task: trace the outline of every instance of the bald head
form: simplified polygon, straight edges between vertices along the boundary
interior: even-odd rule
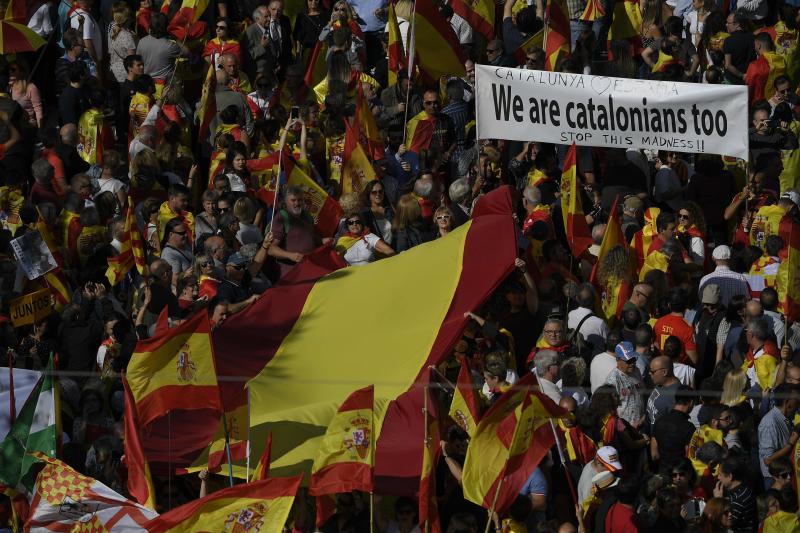
[[[226,71],[222,69],[216,70],[216,79],[218,86],[227,86],[230,81],[230,77]]]
[[[60,130],[60,135],[62,143],[72,146],[76,146],[78,140],[77,127],[74,123],[70,123],[63,126]]]
[[[603,237],[606,229],[606,224],[597,224],[592,227],[591,234],[593,243],[597,245],[602,244]]]
[[[673,376],[673,364],[671,359],[667,356],[662,355],[652,359],[650,363],[650,373],[653,383],[657,386],[664,384],[668,379]]]
[[[761,303],[757,300],[749,300],[746,305],[746,313],[748,318],[752,318],[759,317],[763,315],[763,307]]]

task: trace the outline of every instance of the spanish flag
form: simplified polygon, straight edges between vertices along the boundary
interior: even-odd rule
[[[555,443],[553,431],[549,424],[549,418],[560,416],[564,412],[540,391],[534,390],[535,376],[529,373],[504,393],[483,417],[469,445],[463,470],[462,483],[465,498],[488,509],[493,507],[498,514],[502,514],[514,500],[527,479],[548,451]]]
[[[217,113],[215,96],[217,83],[216,78],[216,72],[214,68],[208,68],[205,79],[203,83],[200,101],[198,106],[197,117],[196,119],[199,123],[199,129],[198,138],[201,142],[207,140],[210,130],[210,126]]]
[[[665,273],[667,273],[669,269],[669,258],[664,253],[659,250],[655,250],[646,257],[639,273],[639,282],[644,281],[646,274],[652,270],[659,270]]]
[[[585,22],[593,22],[596,20],[605,16],[605,9],[602,0],[588,0],[586,7],[583,13],[579,19]]]
[[[694,431],[687,449],[687,457],[691,460],[699,479],[701,477],[708,465],[696,459],[696,451],[704,444],[710,442],[714,442],[724,447],[724,436],[722,430],[712,428],[708,425],[704,425]]]
[[[632,289],[629,280],[632,274],[632,270],[629,259],[625,276],[621,279],[614,276],[600,281],[598,272],[602,263],[611,250],[617,247],[623,248],[626,255],[630,255],[628,244],[622,232],[618,211],[619,196],[617,196],[612,207],[598,254],[597,260],[593,266],[589,282],[594,285],[600,297],[602,313],[606,319],[613,322],[621,314],[622,308],[630,296]]]
[[[123,375],[125,436],[124,445],[124,452],[128,470],[127,483],[128,493],[140,504],[150,509],[155,509],[155,493],[148,463],[141,445],[139,431],[139,422],[136,413],[135,401],[130,389],[127,379]]]
[[[546,56],[545,61],[545,70],[551,71],[555,71],[562,56],[568,57],[570,53],[571,33],[570,24],[570,20],[564,0],[547,0],[546,11],[545,10],[544,47]]]
[[[413,30],[409,36],[410,45],[408,50],[415,51],[416,58],[414,62],[425,80],[430,84],[434,84],[443,75],[464,77],[466,73],[464,64],[466,59],[462,51],[457,37],[452,27],[438,11],[434,3],[425,1],[416,3],[414,18]]]
[[[579,184],[577,175],[576,152],[576,146],[574,142],[568,150],[564,162],[560,186],[562,214],[566,236],[574,257],[579,258],[592,244],[591,234],[583,212]]]
[[[401,40],[402,35],[399,28],[394,6],[394,2],[390,2],[388,6],[388,32],[389,36],[388,51],[388,82],[391,87],[397,83],[397,77],[399,72],[408,68],[408,66],[405,47],[407,43],[402,43]]]
[[[106,276],[112,286],[116,286],[134,266],[140,274],[146,276],[147,272],[146,258],[144,250],[143,242],[133,210],[133,203],[129,196],[126,212],[126,216],[122,234],[120,252],[117,256],[108,258],[108,268],[106,272]]]
[[[6,9],[4,20],[11,21],[24,25],[28,24],[28,18],[26,2],[25,0],[9,0]]]
[[[658,57],[656,62],[651,69],[651,73],[661,73],[666,71],[669,66],[677,64],[681,64],[681,62],[670,55],[666,54],[663,50],[659,50]]]
[[[346,134],[345,132],[341,184],[341,193],[353,192],[360,193],[364,188],[368,182],[377,179],[374,168],[359,140],[358,128],[349,125],[345,120]]]
[[[175,409],[209,409],[221,411],[210,331],[210,325],[207,313],[203,311],[163,335],[138,342],[128,367],[127,379],[135,401],[140,423],[145,426],[155,419]]]
[[[430,116],[423,110],[409,120],[407,127],[406,140],[406,144],[409,151],[418,154],[423,150],[427,150],[430,146],[432,140],[434,127],[435,127],[436,118]]]
[[[189,211],[183,211],[177,215],[170,207],[168,201],[164,201],[160,206],[158,216],[158,231],[159,241],[163,240],[168,222],[174,218],[179,218],[184,225],[185,225],[188,232],[187,238],[187,242],[192,243],[194,242],[194,229],[195,225],[194,220],[194,215]]]
[[[518,48],[512,54],[515,60],[520,65],[525,65],[527,57],[527,52],[532,46],[544,48],[545,29],[543,29],[530,37]]]
[[[645,224],[643,228],[634,234],[630,246],[632,249],[632,255],[635,261],[636,270],[640,270],[644,263],[645,258],[649,253],[653,238],[657,235],[656,220],[660,212],[660,208],[652,207],[645,210],[644,217]]]
[[[775,94],[774,80],[778,77],[787,74],[787,57],[774,51],[767,51],[761,53],[756,60],[750,63],[745,74],[745,80],[748,87],[750,100],[751,104],[759,100],[764,99],[768,100]]]
[[[789,241],[785,249],[785,257],[782,261],[778,269],[777,280],[777,288],[782,308],[781,310],[790,323],[800,319],[800,227],[796,224],[792,224]]]
[[[569,427],[560,418],[557,425],[559,432],[559,438],[562,440],[567,460],[583,465],[594,459],[596,452],[596,446],[593,440],[585,434],[580,427],[576,425]]]
[[[643,49],[641,33],[642,23],[642,17],[639,5],[639,0],[616,0],[614,4],[612,24],[609,29],[607,40],[610,48],[610,42],[617,40],[624,40],[629,42],[632,48],[632,55],[639,55]]]
[[[270,459],[272,443],[272,433],[270,432],[260,459],[253,474],[251,481],[260,481],[268,479],[270,464]]]
[[[466,21],[472,29],[477,31],[481,34],[489,41],[494,38],[494,34],[496,7],[494,0],[453,0],[450,4],[454,12]]]
[[[102,165],[104,144],[108,143],[110,136],[110,131],[106,125],[104,113],[100,110],[96,108],[90,108],[81,115],[78,122],[78,133],[79,143],[76,148],[79,155],[83,160],[91,165]]]
[[[450,418],[460,427],[471,436],[473,435],[480,419],[480,404],[475,383],[474,383],[467,359],[465,357],[461,362],[461,367],[458,376],[456,386],[450,406],[449,413]]]
[[[146,524],[144,529],[151,533],[187,533],[229,531],[235,532],[256,531],[263,533],[281,533],[291,510],[295,496],[302,480],[302,475],[289,478],[276,478],[229,487],[174,509],[157,517]]]
[[[311,471],[309,494],[318,496],[358,490],[372,493],[376,436],[374,386],[369,386],[354,392],[345,399],[331,421],[319,447]]]
[[[318,41],[315,45],[312,51],[305,74],[304,79],[306,87],[315,87],[327,77],[327,64],[326,62],[328,47],[327,43],[323,41]]]
[[[426,530],[437,532],[441,531],[438,512],[436,482],[436,469],[441,451],[440,442],[441,436],[438,421],[438,403],[435,396],[432,392],[430,386],[433,370],[430,370],[423,383],[425,399],[424,404],[424,422],[426,429],[423,448],[422,467],[419,488],[419,524],[427,524]]]
[[[380,160],[385,156],[383,143],[381,133],[377,126],[373,113],[368,102],[363,96],[360,84],[359,88],[356,106],[356,122],[359,126],[360,133],[362,138],[362,143],[366,145],[370,156],[374,160]]]

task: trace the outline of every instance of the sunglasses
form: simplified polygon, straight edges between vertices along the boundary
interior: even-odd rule
[[[563,330],[544,330],[543,332],[548,335],[559,335],[563,334]]]
[[[437,106],[439,105],[438,101],[426,101],[425,100],[424,105],[429,106]]]
[[[448,215],[441,215],[436,217],[436,220],[449,220],[451,217]]]
[[[227,30],[227,26],[216,26],[216,29],[219,30]]]
[[[350,220],[347,220],[347,225],[363,225],[363,222],[359,219],[354,219]]]
[[[688,214],[678,214],[677,218],[680,219],[684,219],[688,220],[690,218]]]

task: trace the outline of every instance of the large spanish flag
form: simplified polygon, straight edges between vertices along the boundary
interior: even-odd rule
[[[128,473],[127,480],[128,491],[132,498],[142,505],[150,509],[155,509],[155,493],[148,463],[141,445],[139,431],[139,423],[136,411],[135,401],[131,392],[127,379],[123,375],[124,401],[124,417],[125,433],[124,450]]]
[[[370,160],[360,142],[359,129],[355,126],[350,126],[345,120],[345,125],[346,131],[344,140],[344,144],[341,183],[341,193],[347,193],[352,192],[361,193],[368,182],[377,179],[374,169]]]
[[[407,125],[406,136],[406,145],[409,151],[419,154],[423,150],[427,150],[431,144],[436,118],[429,116],[424,110],[419,113],[410,119]]]
[[[138,342],[129,364],[127,378],[135,401],[140,422],[143,426],[174,409],[208,409],[221,410],[210,332],[210,325],[207,313],[203,310],[182,324],[159,336]]]
[[[783,312],[789,321],[793,322],[800,319],[800,225],[796,224],[792,224],[789,241],[785,249],[785,256],[778,269],[777,280],[777,288]]]
[[[27,2],[24,0],[9,0],[4,17],[4,19],[26,25],[28,21],[27,7],[26,6]]]
[[[482,419],[469,445],[463,471],[462,482],[465,498],[488,509],[493,507],[501,515],[514,500],[525,482],[555,441],[553,430],[549,423],[549,418],[560,416],[564,411],[538,389],[534,390],[535,376],[528,374],[502,395]]]
[[[577,174],[576,153],[576,146],[574,142],[568,150],[565,157],[561,179],[561,198],[562,216],[566,234],[573,256],[579,258],[592,244],[591,234],[583,212],[581,197]]]
[[[480,404],[475,383],[474,383],[466,356],[462,361],[449,411],[449,416],[453,420],[466,432],[471,436],[474,434],[477,425],[480,418]]]
[[[234,532],[255,531],[262,533],[278,533],[282,532],[303,476],[299,475],[291,478],[277,478],[229,487],[174,509],[157,517],[146,524],[145,530],[151,533],[198,533],[228,531]]]
[[[375,444],[377,437],[375,430],[374,386],[370,385],[354,392],[346,398],[331,421],[323,438],[313,464],[309,492],[313,497],[357,490],[370,493],[373,488],[373,476]]]
[[[643,49],[641,33],[642,25],[642,17],[639,5],[639,0],[616,0],[614,4],[612,22],[608,34],[607,40],[610,48],[610,42],[617,40],[621,40],[628,41],[631,46],[631,51],[633,55],[639,55]],[[612,59],[610,55],[608,59]]]
[[[395,85],[397,81],[398,73],[402,70],[407,69],[408,65],[406,57],[406,43],[401,43],[402,35],[399,28],[393,1],[388,4],[388,49],[387,53],[388,63],[388,82],[390,86]]]
[[[461,49],[459,41],[450,23],[441,15],[433,2],[424,1],[415,3],[415,11],[413,29],[408,41],[413,41],[413,46],[409,46],[410,50],[414,51],[416,58],[415,63],[428,84],[434,84],[442,76],[453,76],[464,77],[466,73],[464,64],[466,59]]]
[[[551,71],[555,71],[561,58],[569,56],[571,39],[570,18],[567,12],[566,4],[564,0],[547,0],[545,15],[545,28],[544,47],[546,56],[545,61],[545,70]]]
[[[141,274],[147,276],[147,268],[143,242],[135,217],[133,201],[129,196],[124,226],[120,242],[120,253],[116,256],[108,258],[108,268],[106,272],[106,276],[112,286],[116,286],[133,267]]]
[[[467,21],[472,29],[477,31],[481,34],[489,41],[494,38],[494,32],[496,9],[496,5],[495,0],[452,0],[450,4],[454,12]]]

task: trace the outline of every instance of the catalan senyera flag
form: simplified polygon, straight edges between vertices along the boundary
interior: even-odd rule
[[[210,325],[207,313],[203,311],[161,336],[139,341],[129,364],[127,379],[134,398],[140,423],[144,426],[173,409],[209,409],[221,411],[210,331]]]
[[[135,218],[133,202],[129,196],[121,240],[120,253],[116,256],[108,258],[108,268],[106,272],[106,276],[112,286],[117,285],[134,266],[140,274],[146,276],[148,271],[142,238]]]
[[[512,54],[517,64],[522,65],[526,64],[526,58],[527,52],[530,47],[539,47],[544,48],[544,43],[545,31],[543,29],[530,37],[518,48]]]
[[[313,48],[304,77],[305,85],[312,88],[316,86],[326,78],[327,72],[327,65],[326,61],[328,46],[326,42],[322,41],[318,41]]]
[[[639,0],[616,0],[614,4],[612,24],[609,29],[607,40],[609,44],[613,41],[618,40],[624,40],[629,42],[632,48],[632,54],[636,55],[640,54],[643,48],[641,35],[642,21],[642,17],[639,5]]]
[[[125,433],[124,450],[128,473],[127,484],[129,494],[139,503],[149,509],[155,509],[155,493],[148,463],[143,451],[140,440],[138,418],[136,412],[135,402],[126,378],[123,375],[124,401],[124,411]]]
[[[792,224],[789,241],[785,249],[785,255],[779,267],[776,282],[783,313],[790,322],[800,319],[800,227],[796,224]]]
[[[305,208],[315,221],[315,228],[321,236],[333,236],[344,213],[338,202],[304,172],[288,151],[284,150],[281,162],[281,171],[287,184],[299,188],[303,191],[305,202]],[[279,177],[277,173],[279,153],[275,152],[267,157],[256,160],[248,160],[247,167],[254,176],[261,176],[258,181],[262,184],[256,193],[257,197],[267,205],[271,205],[275,200],[275,193],[278,185]]]
[[[483,417],[469,445],[462,475],[462,484],[465,498],[486,508],[493,508],[501,515],[513,501],[527,479],[547,452],[555,443],[555,437],[548,420],[565,412],[535,387],[535,375],[529,374],[520,380],[504,393]]]
[[[283,529],[302,479],[302,475],[289,478],[276,478],[229,487],[174,509],[157,517],[146,524],[145,529],[151,533],[189,533],[227,531],[235,532],[254,531],[262,533],[280,533]]]
[[[349,125],[345,120],[346,134],[345,132],[341,184],[341,189],[342,193],[354,192],[359,193],[364,190],[367,183],[377,178],[372,164],[359,140],[359,133],[357,128]]]
[[[405,43],[401,43],[401,34],[398,23],[394,6],[394,2],[390,2],[388,6],[388,32],[389,36],[388,51],[388,81],[390,86],[395,85],[397,81],[397,77],[399,72],[408,68],[405,47]]]
[[[464,77],[466,73],[464,64],[466,59],[462,51],[457,37],[451,25],[438,11],[433,2],[417,2],[414,17],[414,30],[408,40],[414,40],[413,49],[416,56],[415,63],[423,77],[433,85],[443,75]],[[413,47],[409,46],[410,52]]]
[[[480,419],[480,403],[467,359],[465,357],[461,362],[461,367],[458,376],[456,386],[450,406],[449,415],[469,436],[473,435]]]
[[[423,150],[427,150],[431,144],[436,118],[428,115],[425,111],[422,111],[410,119],[407,125],[406,141],[406,145],[409,151],[419,154]]]
[[[379,439],[377,454],[390,454],[382,463],[387,475],[417,478],[421,472],[423,427],[420,392],[415,387],[423,367],[443,361],[465,325],[464,311],[480,307],[497,284],[514,268],[516,241],[509,188],[502,187],[482,197],[473,211],[473,217],[446,237],[358,269],[341,269],[341,259],[331,258],[325,248],[308,256],[252,306],[228,319],[213,332],[216,350],[226,350],[226,368],[220,367],[220,375],[253,376],[247,383],[251,404],[251,442],[257,455],[271,430],[273,437],[270,477],[304,471],[317,455],[325,433],[343,400],[356,389],[375,384],[376,435],[388,429],[398,451],[382,450]],[[366,305],[375,324],[404,323],[403,331],[381,326],[354,337],[347,310]],[[428,303],[422,311],[390,303],[402,299],[424,298]],[[433,263],[441,266],[419,280],[419,268]],[[233,388],[222,396],[228,411],[228,398],[241,394]],[[384,348],[377,355],[373,346],[379,337]],[[382,298],[377,302],[369,292],[380,288]],[[327,357],[319,357],[320,341],[327,347]],[[406,452],[404,461],[393,455],[401,449]],[[245,469],[238,463],[233,470],[237,476]],[[493,261],[484,261],[488,249],[493,252]],[[385,422],[376,414],[386,412]]]
[[[603,17],[605,14],[605,9],[602,0],[588,0],[586,7],[583,13],[579,19],[585,22],[593,22],[598,19]]]
[[[217,113],[216,104],[216,76],[215,69],[209,67],[202,87],[201,98],[198,106],[197,117],[196,119],[199,123],[199,131],[198,138],[204,140],[208,137],[210,130],[210,125]]]
[[[424,421],[426,428],[423,450],[422,467],[420,475],[419,496],[419,524],[429,524],[427,529],[433,533],[441,533],[441,527],[438,510],[436,483],[436,469],[441,452],[441,448],[439,444],[441,437],[438,421],[439,408],[437,398],[432,392],[430,386],[433,369],[428,372],[427,381],[423,383],[426,398],[424,411]]]
[[[571,39],[570,18],[567,12],[566,4],[564,0],[547,0],[545,15],[545,33],[544,37],[545,61],[545,70],[551,71],[555,71],[562,56],[569,56]]]
[[[494,32],[496,9],[496,4],[494,0],[478,0],[474,1],[464,0],[452,0],[450,4],[454,12],[469,23],[469,26],[480,33],[489,41],[494,38]]]
[[[562,215],[567,239],[574,257],[579,258],[592,244],[591,234],[583,212],[578,178],[576,156],[576,146],[574,142],[568,150],[565,157],[561,179],[561,197]]]
[[[158,516],[156,512],[125,498],[97,480],[81,474],[60,460],[35,452],[33,458],[46,464],[38,475],[30,506],[30,514],[25,525],[25,531],[38,532],[54,531],[71,532],[110,532],[131,533],[144,531],[146,523]]]
[[[373,477],[375,446],[377,439],[374,420],[375,416],[374,386],[370,385],[354,392],[345,399],[330,422],[312,466],[309,494],[317,496],[357,490],[371,492],[373,488]]]

